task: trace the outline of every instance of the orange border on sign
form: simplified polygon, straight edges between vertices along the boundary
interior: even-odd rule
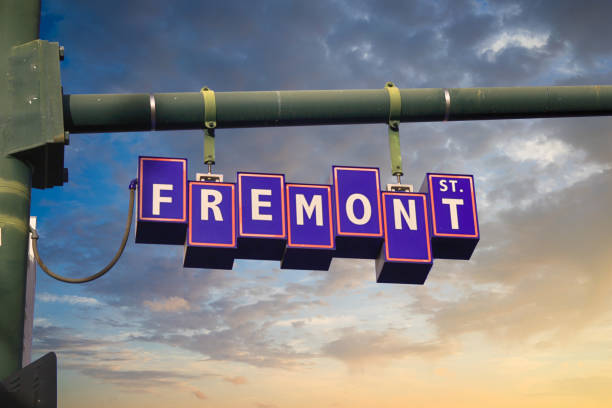
[[[477,218],[476,211],[476,205],[474,188],[473,183],[473,177],[469,176],[454,175],[440,174],[430,174],[428,177],[428,184],[432,213],[433,227],[435,236],[458,237],[478,237],[479,231]],[[437,233],[436,222],[435,209],[432,191],[433,191],[432,186],[432,177],[458,178],[461,179],[469,179],[470,183],[471,194],[472,202],[472,210],[475,229],[475,234],[463,234],[441,233]]]
[[[415,193],[397,192],[391,192],[383,191],[382,194],[383,213],[385,232],[385,248],[386,256],[387,260],[392,261],[400,261],[419,262],[428,263],[432,261],[431,250],[431,243],[428,225],[427,205],[426,198],[424,194]],[[397,258],[391,258],[389,255],[389,246],[387,245],[388,239],[388,233],[386,208],[386,204],[384,198],[385,195],[396,196],[409,196],[418,197],[422,198],[425,218],[426,238],[428,255],[428,259],[419,259]]]
[[[235,220],[235,186],[233,183],[205,182],[191,181],[189,184],[190,191],[189,200],[189,225],[188,244],[191,246],[220,247],[236,247]],[[190,188],[195,185],[227,186],[231,187],[232,197],[232,244],[210,243],[194,243],[192,239],[192,225],[193,211],[192,200],[193,194]]]
[[[288,235],[288,244],[294,247],[315,248],[333,248],[333,224],[331,202],[331,187],[328,185],[319,185],[297,184],[291,183],[286,185],[287,207],[287,211],[288,229],[287,227]],[[330,237],[330,245],[304,244],[293,244],[291,241],[291,235],[290,202],[290,196],[289,191],[290,187],[297,187],[319,189],[327,189],[328,193],[328,210]]]
[[[284,193],[285,189],[284,176],[276,174],[243,173],[239,173],[238,177],[239,211],[239,215],[240,235],[247,237],[281,238],[286,238],[285,217],[285,200]],[[251,176],[262,177],[279,178],[281,182],[281,209],[282,227],[283,233],[279,235],[277,234],[259,234],[243,233],[242,216],[242,197],[241,180],[243,176]]]
[[[335,199],[336,215],[338,235],[359,236],[383,237],[383,232],[381,216],[381,200],[379,178],[379,170],[371,168],[347,167],[334,167],[334,183]],[[372,172],[376,173],[376,183],[379,223],[378,227],[380,232],[374,233],[342,232],[340,222],[339,205],[337,181],[337,170],[352,170]]]
[[[152,157],[141,157],[139,161],[139,220],[162,221],[171,221],[182,222],[186,221],[186,201],[187,180],[186,171],[187,159],[158,158]],[[142,216],[142,185],[144,184],[142,170],[142,164],[144,160],[151,161],[161,161],[178,162],[182,162],[183,166],[183,218],[152,218],[148,217],[146,218]]]

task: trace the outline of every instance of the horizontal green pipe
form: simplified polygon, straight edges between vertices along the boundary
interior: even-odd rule
[[[551,87],[459,88],[400,89],[402,103],[400,120],[404,122],[451,121],[612,115],[612,86],[557,86]],[[258,92],[215,92],[217,127],[222,128],[381,123],[387,123],[389,115],[389,95],[385,89],[373,90],[264,91]],[[145,94],[85,94],[64,96],[64,120],[66,130],[76,133],[193,129],[203,128],[204,112],[204,100],[200,92],[179,93]]]

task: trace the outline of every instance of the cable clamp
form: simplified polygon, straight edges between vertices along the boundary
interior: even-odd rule
[[[399,127],[401,115],[401,95],[399,89],[391,82],[387,82],[385,86],[389,96],[389,109],[388,130],[390,154],[392,168],[391,173],[398,178],[398,183],[402,183],[400,178],[403,174],[401,153],[399,137]]]
[[[201,90],[204,101],[204,164],[209,165],[209,173],[210,171],[210,166],[215,164],[215,135],[214,131],[217,125],[216,118],[216,100],[214,91],[204,86]]]
[[[204,124],[206,129],[212,129],[216,128],[216,104],[215,95],[214,91],[206,87],[202,87],[201,91],[204,101]]]
[[[132,179],[129,185],[129,189],[131,190],[135,190],[138,184],[138,179],[136,178],[134,179]]]

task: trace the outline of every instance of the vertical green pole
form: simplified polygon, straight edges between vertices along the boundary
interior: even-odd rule
[[[0,230],[1,238],[0,253],[0,380],[21,367],[23,340],[25,289],[27,260],[31,183],[31,169],[29,165],[17,159],[7,156],[5,152],[5,142],[10,136],[11,128],[7,125],[11,117],[20,113],[12,111],[8,90],[9,83],[7,78],[8,62],[11,47],[37,39],[39,34],[40,12],[40,0],[1,0],[0,5]]]

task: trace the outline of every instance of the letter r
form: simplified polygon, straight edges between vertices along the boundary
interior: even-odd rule
[[[209,209],[213,210],[213,216],[215,221],[223,221],[222,214],[219,205],[222,201],[222,195],[220,191],[209,189],[201,189],[201,220],[208,221],[208,217]],[[214,197],[212,201],[209,200],[210,197]]]

